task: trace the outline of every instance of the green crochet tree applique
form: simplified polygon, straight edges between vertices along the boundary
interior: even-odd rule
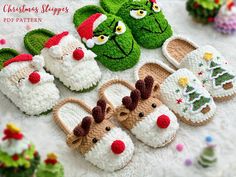
[[[186,8],[190,15],[197,21],[203,23],[209,23],[214,22],[214,18],[217,14],[224,1],[222,0],[188,0],[186,6]]]
[[[75,12],[73,21],[82,40],[85,43],[86,47],[93,51],[97,55],[95,59],[101,63],[106,67],[112,71],[119,71],[128,69],[134,66],[138,62],[140,55],[140,48],[137,43],[134,39],[132,35],[131,30],[126,25],[121,18],[114,15],[105,13],[105,11],[97,6],[89,5],[90,6],[85,6],[79,9]]]
[[[115,14],[123,19],[128,26],[131,30],[134,37],[138,44],[145,48],[151,48],[149,49],[161,47],[165,40],[172,36],[172,31],[171,27],[165,17],[158,3],[154,0],[101,0],[101,5],[107,12]]]
[[[205,168],[213,166],[217,161],[217,158],[215,152],[215,147],[210,145],[206,146],[208,147],[205,147],[201,153],[199,159],[198,157],[198,162],[201,166]]]

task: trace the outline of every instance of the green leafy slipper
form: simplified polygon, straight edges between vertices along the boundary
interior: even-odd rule
[[[5,130],[4,131],[4,135],[3,140],[0,145],[0,176],[3,177],[32,177],[40,161],[40,157],[36,150],[35,151],[35,146],[22,134],[19,128],[18,128],[13,124],[7,124],[7,126]]]
[[[105,11],[99,7],[91,5],[85,6],[79,9],[75,12],[73,21],[82,40],[88,48],[89,48],[97,55],[95,59],[100,62],[106,67],[112,71],[119,71],[128,69],[134,66],[138,62],[140,55],[140,48],[134,39],[132,35],[131,31],[124,23],[121,18],[114,15],[105,13]]]
[[[172,34],[172,30],[161,9],[158,3],[154,0],[139,0],[141,1],[133,0],[101,0],[101,5],[107,12],[115,14],[123,19],[128,26],[131,30],[134,37],[138,44],[145,48],[151,48],[149,49],[161,47],[165,40],[169,38]]]
[[[53,106],[55,105],[59,98],[59,91],[54,83],[54,78],[51,74],[46,73],[43,67],[44,65],[44,61],[43,57],[37,55],[33,57],[32,55],[28,54],[20,54],[16,51],[12,49],[8,48],[4,48],[0,50],[0,91],[5,95],[23,112],[29,115],[39,115],[52,109]]]
[[[55,34],[49,30],[43,29],[37,29],[31,31],[26,34],[24,38],[24,42],[25,46],[30,53],[35,55],[40,54],[44,57],[45,61],[45,66],[46,70],[53,74],[57,78],[66,86],[73,91],[77,91],[82,92],[91,88],[97,85],[101,78],[101,72],[94,58],[96,55],[91,51],[86,49],[82,43],[77,39],[66,31],[59,34]]]

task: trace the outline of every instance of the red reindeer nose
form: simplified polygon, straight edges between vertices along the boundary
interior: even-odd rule
[[[111,149],[114,154],[120,154],[125,150],[125,146],[124,142],[120,140],[117,140],[113,142],[111,146]]]
[[[38,84],[36,83],[40,82],[40,78],[41,78],[39,73],[38,72],[34,72],[30,74],[28,80],[29,78],[29,81],[33,84]]]
[[[84,57],[84,53],[82,49],[77,49],[75,50],[74,50],[73,54],[73,58],[76,60],[80,60]]]
[[[170,118],[167,116],[163,114],[164,115],[159,116],[157,119],[157,126],[160,128],[164,129],[168,127],[170,123]]]

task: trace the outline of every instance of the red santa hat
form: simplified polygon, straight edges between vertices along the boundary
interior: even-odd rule
[[[97,14],[94,14],[88,18],[83,22],[81,24],[77,29],[77,31],[84,42],[86,43],[87,47],[92,48],[94,46],[93,35],[94,37],[93,31],[103,22],[107,19],[107,16],[103,14],[99,13],[95,13]]]
[[[33,57],[32,55],[28,54],[21,54],[17,56],[8,60],[3,63],[3,67],[5,67],[11,64],[12,63],[19,62],[32,61]]]
[[[50,48],[59,44],[62,38],[68,35],[70,33],[67,31],[65,31],[59,34],[55,35],[48,40],[44,45],[45,48]]]

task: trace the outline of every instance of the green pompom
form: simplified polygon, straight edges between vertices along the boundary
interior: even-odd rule
[[[58,162],[54,165],[46,164],[45,163],[41,163],[38,168],[36,173],[36,177],[64,177],[64,169],[62,165]]]
[[[165,40],[172,36],[172,31],[171,27],[168,23],[168,22],[165,18],[162,11],[160,11],[160,8],[157,3],[158,8],[154,9],[155,4],[154,4],[149,1],[141,0],[143,1],[133,1],[129,0],[127,3],[127,0],[122,3],[119,4],[119,7],[115,8],[116,3],[114,4],[112,0],[102,0],[101,3],[102,7],[107,11],[117,12],[116,13],[116,15],[120,17],[124,20],[131,30],[134,37],[138,44],[145,48],[149,48],[151,49],[161,47]],[[140,9],[143,13],[139,15],[137,14]],[[132,12],[133,16],[130,16]],[[140,19],[135,19],[138,18]]]

